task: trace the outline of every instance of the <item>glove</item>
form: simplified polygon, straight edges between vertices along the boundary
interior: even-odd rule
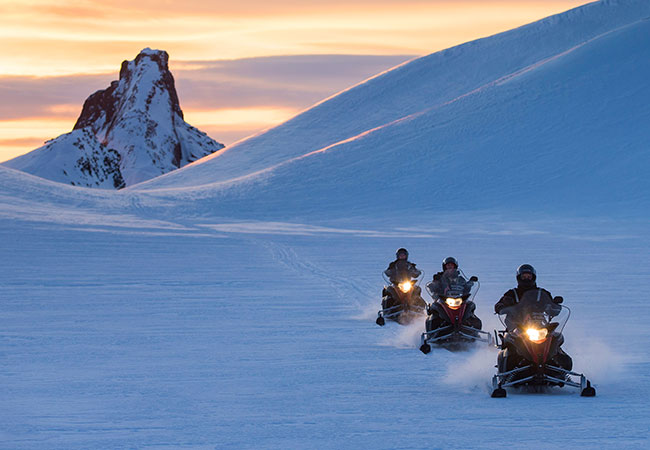
[[[437,273],[433,276],[433,280],[435,281],[439,281],[441,279],[441,275],[438,273]]]
[[[553,302],[557,304],[561,304],[563,301],[563,297],[561,296],[557,296],[553,298]]]
[[[500,300],[495,306],[495,312],[500,313],[500,312],[503,308],[511,306],[515,304],[515,299],[511,297],[505,296],[500,299]]]

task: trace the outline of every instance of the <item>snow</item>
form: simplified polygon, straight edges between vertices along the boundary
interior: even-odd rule
[[[531,448],[566,446],[573,448],[646,448],[647,442],[650,355],[647,331],[650,261],[648,161],[648,5],[644,2],[601,2],[511,32],[417,60],[341,94],[288,122],[217,156],[147,183],[116,192],[67,186],[0,166],[0,302],[0,435],[6,448],[191,447],[244,448]],[[507,399],[491,399],[488,391],[497,351],[486,346],[455,354],[439,348],[424,356],[417,348],[423,324],[378,326],[373,322],[380,304],[383,270],[402,245],[430,280],[445,256],[456,256],[466,274],[480,277],[476,309],[487,331],[500,327],[491,309],[502,293],[513,286],[516,267],[523,262],[535,265],[540,285],[563,298],[573,313],[565,329],[565,349],[598,390],[596,398],[582,398],[575,389],[563,388],[539,395],[510,392]],[[433,60],[447,63],[449,80],[434,99],[425,63]],[[471,58],[453,69],[454,59]],[[284,135],[283,145],[271,138]]]
[[[104,189],[115,189],[115,183],[122,184],[121,176],[115,177],[115,172],[119,173],[119,164],[116,160],[117,153],[106,148],[94,135],[88,128],[74,130],[49,141],[43,147],[11,160],[6,163],[7,167],[26,171],[34,175],[58,182],[80,186],[94,186]],[[83,161],[88,161],[91,170],[80,170]],[[109,163],[97,164],[95,163],[109,161]]]

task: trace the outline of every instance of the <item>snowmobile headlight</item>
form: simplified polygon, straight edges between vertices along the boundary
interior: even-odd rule
[[[462,298],[457,298],[447,297],[445,301],[448,306],[452,309],[459,309],[462,303]]]
[[[546,339],[549,331],[545,328],[538,329],[534,328],[529,328],[525,330],[529,340],[535,343],[543,343]]]
[[[404,281],[404,282],[398,284],[399,289],[404,293],[406,293],[410,291],[412,287],[412,283],[409,281]]]

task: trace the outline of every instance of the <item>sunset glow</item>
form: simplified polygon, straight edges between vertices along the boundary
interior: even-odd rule
[[[204,131],[211,136],[217,136],[221,139],[231,143],[258,130],[264,130],[270,126],[284,122],[301,111],[297,109],[266,107],[252,108],[233,108],[217,110],[202,111],[190,110],[185,115],[185,120],[194,126]]]
[[[416,1],[407,2],[362,0],[347,2],[341,0],[298,2],[283,0],[271,3],[258,1],[224,2],[123,1],[101,2],[97,0],[51,2],[43,0],[0,0],[0,37],[4,43],[0,50],[0,87],[8,77],[88,76],[95,73],[116,80],[120,63],[126,59],[133,59],[143,47],[165,49],[170,54],[172,70],[192,61],[234,60],[282,55],[406,55],[424,55],[461,43],[500,32],[585,3],[577,0],[467,1]],[[202,98],[200,104],[186,104],[179,90],[189,123],[199,127],[245,129],[265,128],[285,120],[316,101],[312,96],[299,105],[278,105],[266,99],[247,106],[248,112],[219,98]],[[20,117],[0,111],[0,162],[32,149],[33,139],[46,140],[70,130],[81,108],[78,98],[85,99],[93,90],[79,93],[75,98],[50,107],[43,122],[35,119],[33,110]],[[38,94],[27,87],[20,92],[29,103]],[[364,72],[360,79],[358,73],[346,80],[348,86],[373,74]],[[263,83],[265,73],[256,73],[257,79]],[[175,74],[178,83],[183,81],[182,74]],[[231,143],[217,135],[211,135],[217,140]],[[94,90],[108,87],[100,84]],[[21,147],[20,142],[31,143]]]
[[[203,111],[192,111],[185,114],[186,121],[197,124],[195,126],[208,126],[215,123],[218,123],[224,126],[236,126],[239,124],[243,124],[247,126],[254,125],[262,126],[268,123],[275,123],[287,120],[297,112],[295,109],[265,107],[267,108],[255,108],[227,109]]]

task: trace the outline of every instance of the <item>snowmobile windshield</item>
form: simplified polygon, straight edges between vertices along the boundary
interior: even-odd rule
[[[570,314],[570,310],[564,306],[554,303],[549,295],[544,291],[540,289],[534,289],[526,292],[517,304],[502,309],[498,317],[507,330],[511,331],[516,329],[525,330],[531,327],[539,329],[545,328],[550,332],[554,332],[561,333],[569,318]]]
[[[454,277],[442,276],[440,280],[431,282],[426,285],[427,290],[433,299],[440,298],[461,298],[466,301],[469,300],[473,300],[480,286],[478,282],[469,281],[469,278],[462,271],[458,270]]]

